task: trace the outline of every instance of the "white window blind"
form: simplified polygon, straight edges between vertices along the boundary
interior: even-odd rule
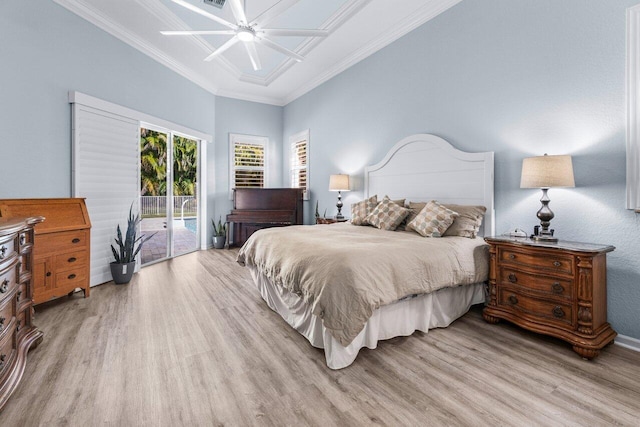
[[[86,198],[86,203],[92,225],[91,238],[90,285],[97,285],[111,280],[109,265],[113,261],[110,246],[114,241],[115,231],[118,224],[125,228],[128,211],[133,202],[134,213],[138,211],[139,181],[139,124],[136,120],[84,105],[73,103],[73,190],[74,196]]]
[[[230,141],[231,165],[230,170],[231,174],[230,181],[231,189],[236,188],[264,188],[266,183],[266,171],[267,157],[266,148],[268,140],[266,137],[259,137],[246,135],[230,134]]]
[[[309,130],[306,130],[290,137],[290,184],[291,188],[303,188],[303,198],[308,201],[309,197]]]

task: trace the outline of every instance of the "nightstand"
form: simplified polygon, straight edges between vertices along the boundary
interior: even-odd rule
[[[332,224],[337,223],[348,222],[350,218],[335,219],[337,218],[326,218],[316,217],[316,224]]]
[[[597,356],[602,348],[613,341],[617,334],[607,322],[606,261],[606,254],[614,250],[613,246],[563,241],[555,243],[543,243],[524,238],[502,236],[484,238],[490,247],[489,301],[483,312],[484,319],[490,323],[498,323],[501,318],[531,331],[556,337],[572,344],[574,351],[584,358],[591,359]]]

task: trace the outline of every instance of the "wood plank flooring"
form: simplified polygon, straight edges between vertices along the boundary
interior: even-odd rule
[[[447,328],[385,341],[375,350],[362,350],[353,365],[337,372],[326,368],[323,351],[315,349],[266,306],[253,286],[247,270],[235,264],[236,251],[214,250],[190,254],[143,269],[129,285],[106,284],[93,289],[88,300],[79,294],[37,306],[36,323],[44,333],[44,341],[31,352],[22,382],[0,415],[0,426],[133,426],[264,425],[283,426],[436,425],[565,426],[640,425],[640,354],[615,345],[606,347],[598,358],[590,362],[580,359],[566,343],[524,331],[505,323],[490,326],[481,319],[479,306]]]

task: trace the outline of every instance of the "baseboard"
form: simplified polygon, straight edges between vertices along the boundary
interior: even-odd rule
[[[640,352],[640,339],[638,339],[623,335],[618,335],[615,339],[614,343],[621,346],[635,351]]]

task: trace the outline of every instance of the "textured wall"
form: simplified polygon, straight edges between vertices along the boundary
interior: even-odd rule
[[[465,151],[495,151],[496,226],[499,233],[516,226],[529,230],[537,223],[540,190],[519,189],[522,158],[544,153],[573,155],[576,189],[550,189],[551,207],[557,215],[552,224],[562,239],[612,244],[618,248],[608,256],[608,284],[609,320],[618,332],[640,339],[640,223],[636,215],[625,208],[625,9],[639,2],[594,0],[465,0],[431,21],[285,107],[283,139],[302,129],[311,128],[312,207],[318,199],[321,209],[335,215],[335,194],[328,192],[328,176],[333,173],[351,173],[354,178],[354,190],[345,197],[346,207],[363,196],[362,167],[379,161],[396,141],[412,133],[435,133]]]
[[[229,198],[229,134],[234,133],[269,137],[269,144],[267,148],[268,162],[268,187],[280,187],[282,183],[282,138],[283,124],[282,120],[283,112],[283,107],[262,104],[217,96],[216,100],[215,167],[216,171],[215,178],[215,198],[215,209],[212,217],[217,218],[222,215],[223,219],[232,207],[232,202]]]
[[[2,178],[0,182],[0,198],[53,197],[69,197],[71,193],[71,109],[68,100],[68,90],[75,90],[213,135],[215,119],[215,96],[207,92],[134,49],[51,1],[2,0],[0,4],[0,117],[0,150],[2,161]],[[209,144],[209,174],[213,175],[213,146]],[[208,209],[212,211],[213,205],[210,197]]]

